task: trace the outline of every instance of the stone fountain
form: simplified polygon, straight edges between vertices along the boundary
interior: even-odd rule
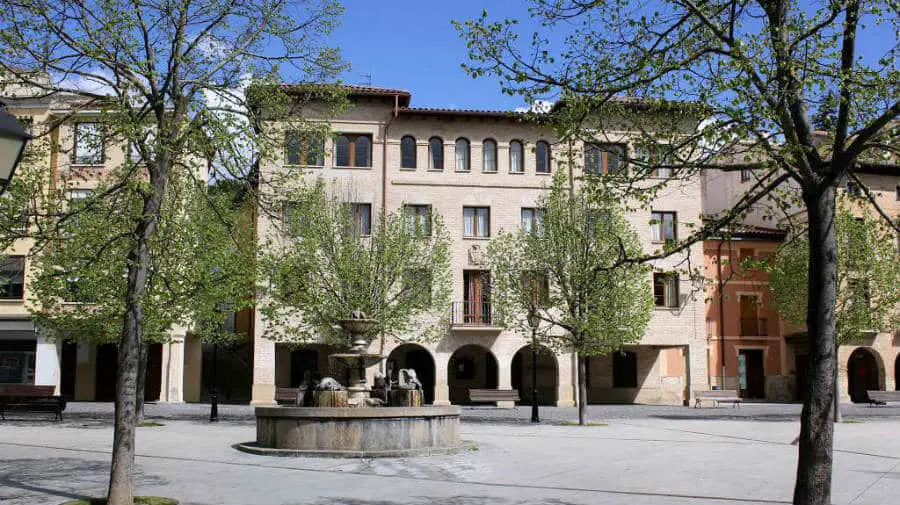
[[[374,398],[366,377],[366,369],[382,360],[384,356],[367,352],[377,322],[356,309],[348,319],[337,321],[338,326],[350,337],[349,352],[333,354],[328,357],[349,369],[349,383],[346,389],[331,378],[322,379],[314,393],[314,407],[292,406],[256,407],[255,412],[257,423],[257,441],[236,445],[237,449],[255,454],[289,456],[362,457],[393,457],[452,452],[460,449],[459,426],[460,409],[456,406],[421,406],[421,391],[415,389],[415,372],[405,371],[404,387],[392,392],[388,378],[386,390],[382,389],[384,398]]]

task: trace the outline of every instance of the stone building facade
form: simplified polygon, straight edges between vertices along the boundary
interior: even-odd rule
[[[37,327],[28,310],[29,304],[38,302],[30,297],[29,284],[35,274],[33,266],[34,240],[20,239],[3,253],[2,276],[10,281],[0,292],[0,383],[27,383],[57,386],[57,392],[70,400],[83,401],[113,401],[115,392],[116,345],[79,343],[78,338],[63,340]],[[51,185],[64,187],[70,199],[83,198],[93,190],[111,168],[121,165],[128,154],[126,146],[112,139],[103,139],[101,143],[76,142],[76,131],[79,138],[101,131],[101,110],[83,107],[75,95],[57,94],[50,96],[24,87],[5,87],[2,98],[9,111],[32,129],[35,139],[28,148],[38,155],[36,170],[49,174]],[[191,337],[185,328],[172,328],[169,343],[151,345],[148,357],[146,400],[174,401],[199,400],[199,382],[201,351],[200,342]],[[23,213],[23,227],[34,226]],[[19,178],[28,168],[23,165],[18,173]]]
[[[399,341],[373,342],[371,350],[381,352],[400,367],[415,367],[420,377],[425,377],[426,397],[436,404],[468,403],[468,388],[517,388],[525,395],[530,388],[531,362],[527,336],[508,331],[487,318],[471,321],[460,315],[459,307],[465,307],[472,284],[484,281],[490,271],[482,256],[491,237],[501,230],[515,230],[523,225],[523,216],[548,189],[553,174],[569,164],[559,162],[573,156],[572,168],[576,181],[583,173],[584,146],[558,142],[549,131],[508,112],[409,108],[410,94],[401,90],[351,87],[352,108],[329,121],[332,134],[325,142],[322,165],[302,167],[310,177],[320,177],[351,194],[352,202],[369,205],[374,211],[398,212],[405,205],[423,205],[440,214],[451,237],[453,289],[450,323],[436,342],[422,342],[419,335],[408,335]],[[704,293],[683,275],[670,290],[671,297],[655,309],[643,340],[610,356],[592,357],[589,361],[590,402],[684,404],[693,390],[708,389]],[[328,371],[327,348],[321,345],[293,346],[278,344],[266,338],[266,320],[257,311],[253,327],[253,404],[272,403],[276,387],[296,386],[303,376],[297,369]],[[648,252],[661,247],[653,233],[651,212],[670,212],[680,233],[701,221],[701,185],[699,177],[662,190],[650,208],[627,216]],[[544,404],[566,406],[576,403],[574,354],[543,352],[538,363],[539,400]],[[342,137],[354,142],[362,136],[371,148],[368,160],[360,166],[344,167],[336,157],[335,142],[345,142]],[[695,244],[682,254],[654,262],[658,271],[672,271],[691,259],[700,266],[703,256],[702,244]],[[488,215],[486,229],[475,232],[464,223],[470,208],[484,209]],[[260,241],[278,236],[277,225],[262,211],[257,222]],[[615,143],[634,156],[628,131],[620,131],[598,142]],[[286,169],[285,158],[263,162],[263,173],[274,174]],[[549,166],[537,158],[549,146]],[[444,163],[435,163],[434,154],[440,149]],[[648,288],[654,284],[653,276],[647,275]],[[317,121],[313,112],[306,119]]]

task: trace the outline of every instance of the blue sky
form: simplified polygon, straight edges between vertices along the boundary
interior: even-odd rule
[[[466,0],[437,1],[431,0],[346,0],[342,24],[332,42],[341,48],[344,58],[351,63],[353,69],[342,79],[349,83],[365,84],[370,74],[372,85],[405,89],[412,92],[412,106],[512,109],[523,105],[521,98],[502,95],[496,80],[488,78],[475,80],[466,75],[459,65],[466,59],[465,45],[451,24],[451,19],[461,20],[478,17],[486,5],[492,16],[513,16],[523,12],[522,3],[513,1],[493,2]]]
[[[512,0],[441,0],[345,0],[345,15],[331,42],[341,48],[344,57],[353,67],[343,78],[345,82],[406,89],[412,93],[412,106],[511,110],[524,105],[521,98],[503,95],[494,77],[471,79],[459,65],[467,59],[465,46],[450,21],[478,18],[485,7],[493,18],[518,17],[524,26],[529,25],[526,7],[529,2]],[[897,38],[886,25],[874,30],[871,26],[860,31],[857,46],[858,51],[868,56],[879,55]]]

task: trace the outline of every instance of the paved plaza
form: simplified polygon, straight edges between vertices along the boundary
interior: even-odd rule
[[[462,431],[468,449],[455,455],[392,459],[281,458],[250,455],[234,450],[231,445],[256,438],[251,407],[222,406],[220,424],[207,423],[208,405],[148,405],[148,419],[163,422],[163,426],[138,428],[137,493],[176,497],[184,504],[436,505],[615,504],[670,504],[789,503],[792,494],[797,450],[791,443],[799,431],[799,405],[746,404],[742,409],[633,406],[591,406],[590,418],[606,425],[583,427],[563,425],[576,417],[574,409],[541,408],[545,423],[530,425],[528,407],[510,411],[491,409],[464,409]],[[0,424],[0,502],[4,505],[53,504],[84,495],[100,496],[105,492],[112,436],[110,404],[70,404],[65,421],[58,424],[41,415],[16,415]],[[897,504],[900,500],[900,407],[846,407],[847,422],[836,427],[834,498],[835,504]]]

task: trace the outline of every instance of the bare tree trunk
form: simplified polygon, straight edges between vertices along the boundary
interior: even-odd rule
[[[136,226],[134,233],[134,244],[128,254],[127,284],[123,330],[119,343],[114,435],[108,493],[108,505],[133,505],[134,497],[133,482],[134,478],[135,432],[137,421],[137,386],[142,337],[142,312],[141,299],[146,286],[148,268],[150,239],[156,231],[167,174],[168,160],[163,159],[149,172],[152,191],[144,200],[142,217]]]
[[[579,425],[585,425],[586,409],[587,384],[586,371],[586,357],[579,352],[577,355],[578,379],[578,411]]]
[[[808,211],[810,251],[809,264],[809,292],[807,324],[809,337],[808,389],[802,412],[797,474],[793,502],[797,505],[829,505],[831,501],[833,450],[833,425],[831,418],[835,389],[835,366],[836,351],[834,307],[836,298],[837,250],[834,224],[835,208],[835,187],[831,184],[823,189],[817,188],[803,194]]]
[[[137,375],[136,398],[136,424],[138,425],[143,422],[144,416],[144,404],[146,384],[147,362],[149,351],[149,347],[146,343],[142,342],[140,348]]]

